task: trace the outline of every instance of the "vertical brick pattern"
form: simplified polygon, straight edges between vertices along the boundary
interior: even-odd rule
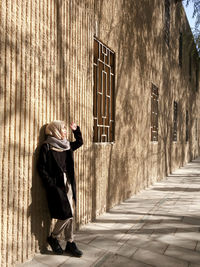
[[[0,0],[0,119],[1,123],[0,158],[0,266],[11,267],[32,257],[34,253],[43,249],[46,244],[46,239],[51,227],[44,189],[36,170],[39,147],[44,139],[44,125],[55,119],[65,120],[68,125],[73,121],[79,124],[83,133],[84,145],[74,155],[77,186],[77,210],[75,220],[76,227],[89,221],[121,201],[164,176],[172,170],[192,159],[198,145],[191,140],[186,144],[180,138],[175,147],[171,147],[169,130],[171,129],[171,112],[165,112],[174,100],[179,101],[182,109],[188,106],[188,101],[195,104],[189,114],[199,106],[199,97],[194,101],[192,93],[189,98],[190,87],[180,74],[177,58],[174,54],[169,54],[163,42],[163,16],[164,0],[145,1],[117,0],[108,1],[88,0]],[[114,144],[93,144],[93,35],[95,31],[100,40],[104,41],[116,54],[116,66],[115,111],[116,119]],[[153,81],[159,88],[159,130],[159,139],[157,144],[151,144],[150,139],[150,89]],[[171,28],[171,43],[175,43],[178,29],[172,21]],[[184,132],[184,127],[179,126],[179,133]],[[69,139],[74,138],[69,128]],[[173,71],[169,70],[173,65]]]
[[[23,262],[44,246],[46,237],[50,228],[50,220],[46,203],[45,193],[36,171],[36,161],[38,153],[38,146],[43,141],[42,126],[54,119],[66,120],[68,124],[72,121],[78,122],[82,130],[84,139],[84,154],[82,147],[75,155],[75,163],[78,193],[78,201],[76,225],[88,222],[91,218],[92,208],[92,179],[92,166],[91,162],[92,154],[91,142],[92,124],[92,81],[93,13],[93,0],[83,1],[75,1],[47,0],[43,1],[1,0],[0,5],[0,58],[1,62],[0,69],[0,83],[1,95],[0,102],[1,124],[0,155],[0,171],[1,175],[0,186],[1,199],[0,204],[0,247],[1,253],[0,266],[12,267],[18,262]],[[68,137],[73,138],[70,132]]]

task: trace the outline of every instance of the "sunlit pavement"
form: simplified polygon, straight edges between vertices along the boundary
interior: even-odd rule
[[[84,253],[81,258],[77,258],[66,255],[59,256],[51,254],[39,254],[35,255],[34,259],[22,265],[17,265],[17,267],[45,267],[50,266],[55,267],[76,266],[80,267],[91,266],[97,267],[102,266],[130,267],[129,266],[139,267],[152,266],[167,267],[171,266],[178,267],[191,267],[200,266],[200,157],[185,166],[177,170],[167,178],[142,191],[114,208],[109,212],[101,216],[93,223],[88,224],[75,234],[75,239],[78,246]]]

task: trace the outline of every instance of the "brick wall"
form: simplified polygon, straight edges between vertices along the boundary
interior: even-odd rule
[[[55,119],[65,120],[68,124],[72,121],[78,122],[82,130],[85,145],[75,152],[75,162],[78,196],[76,227],[88,222],[109,208],[156,181],[198,155],[198,145],[194,138],[194,121],[198,113],[199,94],[194,93],[194,82],[189,83],[187,73],[187,47],[185,47],[185,58],[183,70],[178,67],[177,40],[178,28],[189,29],[183,12],[181,21],[177,13],[177,9],[173,6],[171,20],[171,41],[169,49],[163,41],[163,15],[164,1],[155,0],[151,1],[103,1],[92,0],[76,1],[47,0],[41,1],[1,0],[0,15],[0,81],[1,95],[0,99],[1,127],[0,150],[0,171],[1,175],[0,186],[1,197],[0,208],[0,248],[1,254],[0,265],[10,267],[31,258],[35,252],[44,249],[46,237],[51,228],[44,190],[35,168],[39,147],[44,138],[44,125]],[[116,52],[116,77],[115,144],[93,144],[93,38],[94,34]],[[159,143],[151,143],[150,138],[151,86],[153,82],[159,89]],[[177,143],[171,142],[171,133],[173,112],[172,105],[174,100],[178,100],[180,111],[178,130],[179,137]],[[185,142],[185,111],[188,107],[190,122],[190,138],[188,143]],[[69,138],[73,139],[70,131]]]

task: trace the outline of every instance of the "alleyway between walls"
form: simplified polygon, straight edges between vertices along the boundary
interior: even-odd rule
[[[80,231],[76,232],[75,238],[79,248],[83,251],[84,255],[80,258],[74,258],[67,255],[58,256],[51,253],[50,251],[45,254],[36,254],[34,258],[30,261],[16,267],[60,267],[71,266],[84,267],[88,266],[97,267],[143,267],[147,266],[168,267],[193,267],[200,266],[200,157],[185,166],[177,170],[162,181],[155,184],[149,188],[140,192],[103,215],[97,218],[95,222],[82,227]]]

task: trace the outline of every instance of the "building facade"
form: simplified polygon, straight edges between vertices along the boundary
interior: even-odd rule
[[[200,149],[199,133],[200,128],[199,65],[198,59],[194,51],[190,28],[180,1],[171,0],[113,0],[109,1],[99,0],[46,0],[40,1],[2,0],[0,11],[0,90],[1,135],[0,144],[0,190],[1,194],[0,211],[0,265],[10,267],[25,261],[44,248],[50,228],[50,220],[44,190],[36,170],[38,150],[44,138],[44,128],[47,123],[56,119],[65,120],[68,126],[72,120],[80,124],[85,144],[74,154],[78,195],[76,221],[76,227],[95,219],[98,215],[169,174],[175,169],[182,166],[199,155]],[[69,130],[69,139],[74,138]]]

